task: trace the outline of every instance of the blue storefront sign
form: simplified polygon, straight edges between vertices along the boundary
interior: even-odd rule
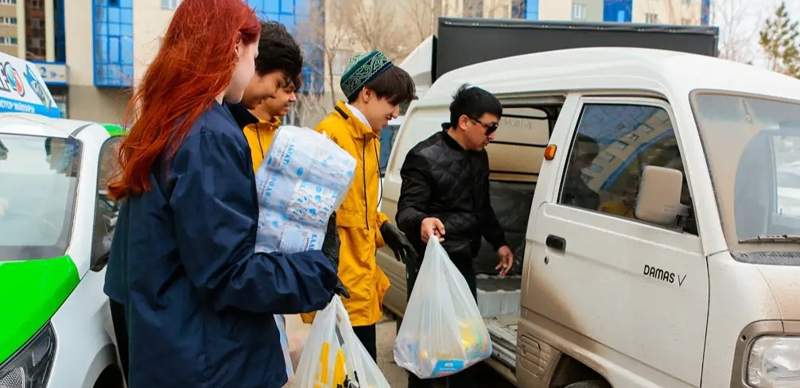
[[[46,85],[55,86],[67,86],[68,82],[68,73],[66,64],[57,62],[32,62],[36,67],[36,69]]]

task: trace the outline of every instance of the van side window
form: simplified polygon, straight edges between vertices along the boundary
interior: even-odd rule
[[[92,253],[92,270],[101,270],[107,260],[107,255],[110,251],[110,247],[118,212],[118,206],[115,200],[108,194],[108,185],[110,181],[119,172],[118,149],[124,137],[112,137],[105,141],[100,151],[97,190],[97,199],[95,213]]]
[[[655,166],[675,169],[684,172],[678,145],[668,113],[663,109],[655,106],[624,104],[586,104],[583,109],[570,154],[559,203],[627,218],[635,219],[636,200],[643,171],[646,166]],[[690,207],[691,200],[684,173],[681,202]]]
[[[393,145],[400,127],[400,125],[396,125],[390,124],[381,130],[380,137],[380,144],[381,144],[379,165],[382,178],[385,175]]]

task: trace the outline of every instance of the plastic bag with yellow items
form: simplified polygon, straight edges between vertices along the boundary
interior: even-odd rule
[[[491,356],[492,346],[490,337],[467,283],[436,238],[431,238],[428,243],[423,261],[408,303],[404,317],[395,342],[394,357],[396,363],[422,379],[447,376],[457,373]]]
[[[316,314],[309,337],[306,343],[296,373],[288,386],[302,388],[390,388],[389,384],[376,364],[354,333],[347,312],[338,296],[334,296],[332,300],[326,308]]]

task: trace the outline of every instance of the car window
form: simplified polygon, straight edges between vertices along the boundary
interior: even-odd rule
[[[777,172],[777,200],[775,212],[778,214],[789,217],[800,218],[800,156],[796,151],[800,146],[800,137],[794,136],[776,136],[773,138],[774,160]]]
[[[583,108],[574,140],[570,152],[568,165],[563,182],[559,203],[626,218],[635,219],[636,200],[643,171],[646,166],[664,167],[684,171],[677,141],[668,113],[662,108],[654,106],[629,104],[586,104]],[[683,205],[690,206],[691,201],[684,173],[682,200]]]
[[[44,137],[28,135],[0,134],[0,261],[7,260],[54,257],[64,254],[70,240],[81,160],[82,146],[78,140],[70,138]]]

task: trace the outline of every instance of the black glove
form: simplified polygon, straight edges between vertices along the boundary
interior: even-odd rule
[[[416,263],[418,256],[414,247],[400,230],[394,225],[389,222],[385,222],[380,228],[381,234],[387,246],[389,246],[393,251],[396,258],[404,263]]]
[[[323,243],[321,249],[324,255],[330,259],[338,269],[339,254],[340,246],[340,241],[337,228],[336,219],[336,213],[334,212],[329,219]]]
[[[330,259],[338,270],[340,243],[336,222],[336,213],[334,212],[329,219],[324,240],[321,249],[324,255]],[[351,298],[349,292],[337,275],[337,283],[334,289],[335,293],[347,299]]]

